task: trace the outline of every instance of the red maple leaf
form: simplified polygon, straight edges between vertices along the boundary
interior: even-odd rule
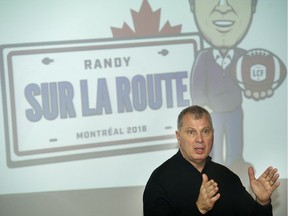
[[[143,0],[143,2],[139,12],[137,12],[131,9],[131,11],[134,27],[134,32],[131,28],[125,21],[122,27],[122,28],[111,27],[111,32],[112,30],[113,37],[135,37],[154,36],[168,34],[174,34],[181,33],[181,29],[182,25],[172,26],[171,26],[169,21],[166,22],[161,30],[160,29],[160,19],[161,9],[158,9],[158,10],[154,12],[151,7],[148,1],[149,0]]]

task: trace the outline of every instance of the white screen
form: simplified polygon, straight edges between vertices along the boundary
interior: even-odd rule
[[[99,201],[99,195],[108,199],[126,194],[135,196],[134,200],[110,201],[124,214],[129,215],[142,214],[142,191],[152,171],[177,151],[177,143],[175,137],[177,115],[185,107],[193,103],[190,90],[191,71],[198,52],[212,46],[199,30],[192,12],[188,0],[167,2],[163,0],[149,1],[134,0],[118,1],[114,0],[98,1],[87,0],[59,1],[0,1],[1,83],[1,89],[0,144],[0,214],[17,216],[19,212],[38,215],[42,211],[33,206],[33,201],[46,204],[44,208],[55,207],[54,213],[75,215],[80,214],[71,206],[78,205],[82,215],[98,214],[109,215],[113,212],[109,206],[103,207],[104,200]],[[249,88],[241,67],[256,60],[246,56],[248,63],[238,64],[234,72],[242,90],[243,126],[243,160],[248,163],[231,166],[247,185],[246,165],[250,164],[255,167],[257,177],[270,165],[279,168],[281,187],[273,194],[274,214],[280,216],[286,213],[287,195],[287,82],[286,74],[287,56],[287,2],[283,0],[274,1],[266,0],[258,0],[250,25],[237,47],[247,51],[256,50],[266,53],[274,64],[272,68],[266,69],[260,63],[246,75],[255,85]],[[62,203],[65,208],[56,208],[55,197]],[[127,207],[130,202],[136,207],[132,210]],[[224,145],[223,158],[228,157]],[[261,85],[266,79],[271,85]],[[76,198],[81,193],[84,199]],[[87,205],[87,199],[93,203]]]

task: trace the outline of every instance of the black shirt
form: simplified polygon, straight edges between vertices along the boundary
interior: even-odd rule
[[[179,150],[174,156],[169,159],[156,169],[152,174],[146,185],[143,197],[144,216],[171,216],[195,216],[202,215],[197,208],[196,203],[202,181],[202,173],[204,173],[208,176],[209,180],[212,179],[217,183],[219,188],[220,198],[215,204],[212,210],[206,213],[207,216],[272,216],[272,206],[271,204],[264,206],[258,204],[246,190],[242,184],[238,176],[224,166],[223,166],[212,161],[210,157],[207,158],[206,164],[201,174],[193,165],[183,158],[183,157]]]

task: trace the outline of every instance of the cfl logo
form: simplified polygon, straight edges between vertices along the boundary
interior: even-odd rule
[[[253,65],[250,70],[250,79],[256,82],[260,82],[265,80],[267,77],[267,70],[265,66],[264,65],[256,64],[258,65]]]

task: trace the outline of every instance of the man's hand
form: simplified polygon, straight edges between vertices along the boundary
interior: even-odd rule
[[[206,174],[203,174],[202,177],[202,186],[201,184],[199,195],[196,204],[199,210],[202,214],[205,214],[212,209],[216,201],[220,198],[220,194],[218,193],[217,193],[219,189],[217,183],[213,180],[208,181],[208,178]]]
[[[268,167],[258,179],[256,179],[254,173],[254,169],[251,167],[249,167],[248,172],[251,189],[256,196],[256,200],[259,204],[264,205],[266,205],[270,203],[270,198],[273,192],[280,184],[280,182],[277,182],[279,175],[277,172],[278,171],[277,169],[272,167]]]

